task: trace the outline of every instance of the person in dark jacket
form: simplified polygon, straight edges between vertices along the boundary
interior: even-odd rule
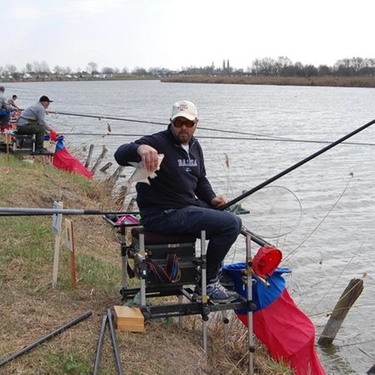
[[[200,144],[194,136],[199,120],[196,106],[191,101],[183,100],[173,104],[171,119],[167,129],[154,134],[145,136],[131,143],[122,145],[115,152],[114,157],[119,165],[126,166],[130,162],[142,162],[149,172],[156,171],[156,177],[149,180],[150,184],[142,183],[136,183],[137,201],[141,216],[141,225],[148,230],[164,234],[195,234],[198,238],[203,229],[209,242],[207,249],[207,294],[213,301],[226,302],[236,298],[236,293],[227,290],[220,284],[219,277],[221,266],[226,255],[240,233],[242,223],[240,218],[229,212],[216,209],[226,203],[225,197],[215,194],[206,176],[203,152]],[[158,154],[165,154],[158,171]]]

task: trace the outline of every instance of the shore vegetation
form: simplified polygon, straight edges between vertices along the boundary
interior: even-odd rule
[[[190,83],[219,84],[231,84],[254,85],[268,85],[291,86],[316,86],[339,87],[364,87],[371,88],[375,87],[375,77],[346,77],[332,76],[310,77],[295,77],[273,76],[210,76],[198,75],[186,76],[174,75],[165,78],[161,78],[161,82]]]
[[[66,81],[121,80],[158,80],[165,82],[208,83],[235,84],[274,85],[364,87],[375,88],[375,58],[366,58],[356,57],[340,59],[332,66],[322,64],[318,66],[293,62],[287,57],[280,56],[276,59],[268,57],[255,59],[246,69],[233,67],[229,59],[225,60],[218,66],[213,63],[207,66],[200,67],[192,66],[174,70],[164,67],[155,67],[147,69],[139,67],[130,70],[126,68],[121,69],[107,66],[100,69],[97,63],[90,61],[85,69],[78,69],[74,70],[69,67],[54,66],[51,71],[46,61],[29,63],[20,71],[14,64],[8,64],[4,67],[0,67],[0,82]]]

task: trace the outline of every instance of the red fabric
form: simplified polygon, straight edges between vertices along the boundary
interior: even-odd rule
[[[8,126],[3,125],[5,126],[0,125],[0,133],[4,133],[3,132],[5,133],[7,131],[12,130],[12,125],[6,125]]]
[[[252,262],[252,268],[255,274],[264,278],[272,275],[280,263],[282,258],[282,254],[280,250],[276,248],[268,246],[262,246],[255,255]]]
[[[53,159],[53,165],[57,168],[78,174],[78,175],[82,175],[90,179],[93,179],[93,174],[83,165],[81,163],[78,159],[74,157],[67,151],[65,147],[54,153]]]
[[[51,141],[52,141],[56,142],[57,138],[57,133],[52,131],[50,133],[50,137]]]
[[[253,324],[254,334],[264,343],[272,357],[277,360],[284,359],[294,371],[295,375],[325,375],[326,373],[321,365],[315,349],[315,329],[310,319],[297,307],[285,288],[280,297],[266,307],[258,311],[253,314]],[[247,326],[247,314],[237,314],[240,320]]]

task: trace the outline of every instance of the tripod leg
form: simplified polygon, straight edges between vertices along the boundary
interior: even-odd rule
[[[105,330],[107,323],[107,315],[106,315],[102,317],[102,321],[100,331],[97,345],[95,361],[93,374],[96,375],[97,375],[99,370],[101,358],[101,353],[103,345],[103,342]]]
[[[113,320],[112,313],[110,309],[108,309],[107,312],[107,318],[110,330],[111,339],[112,341],[112,345],[116,363],[117,368],[119,375],[123,375],[123,371],[117,345],[116,335],[113,324]]]

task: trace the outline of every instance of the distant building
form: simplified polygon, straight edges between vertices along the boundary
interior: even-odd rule
[[[113,76],[113,74],[99,73],[95,73],[94,75],[93,73],[93,78],[104,79],[108,78],[112,78]]]

